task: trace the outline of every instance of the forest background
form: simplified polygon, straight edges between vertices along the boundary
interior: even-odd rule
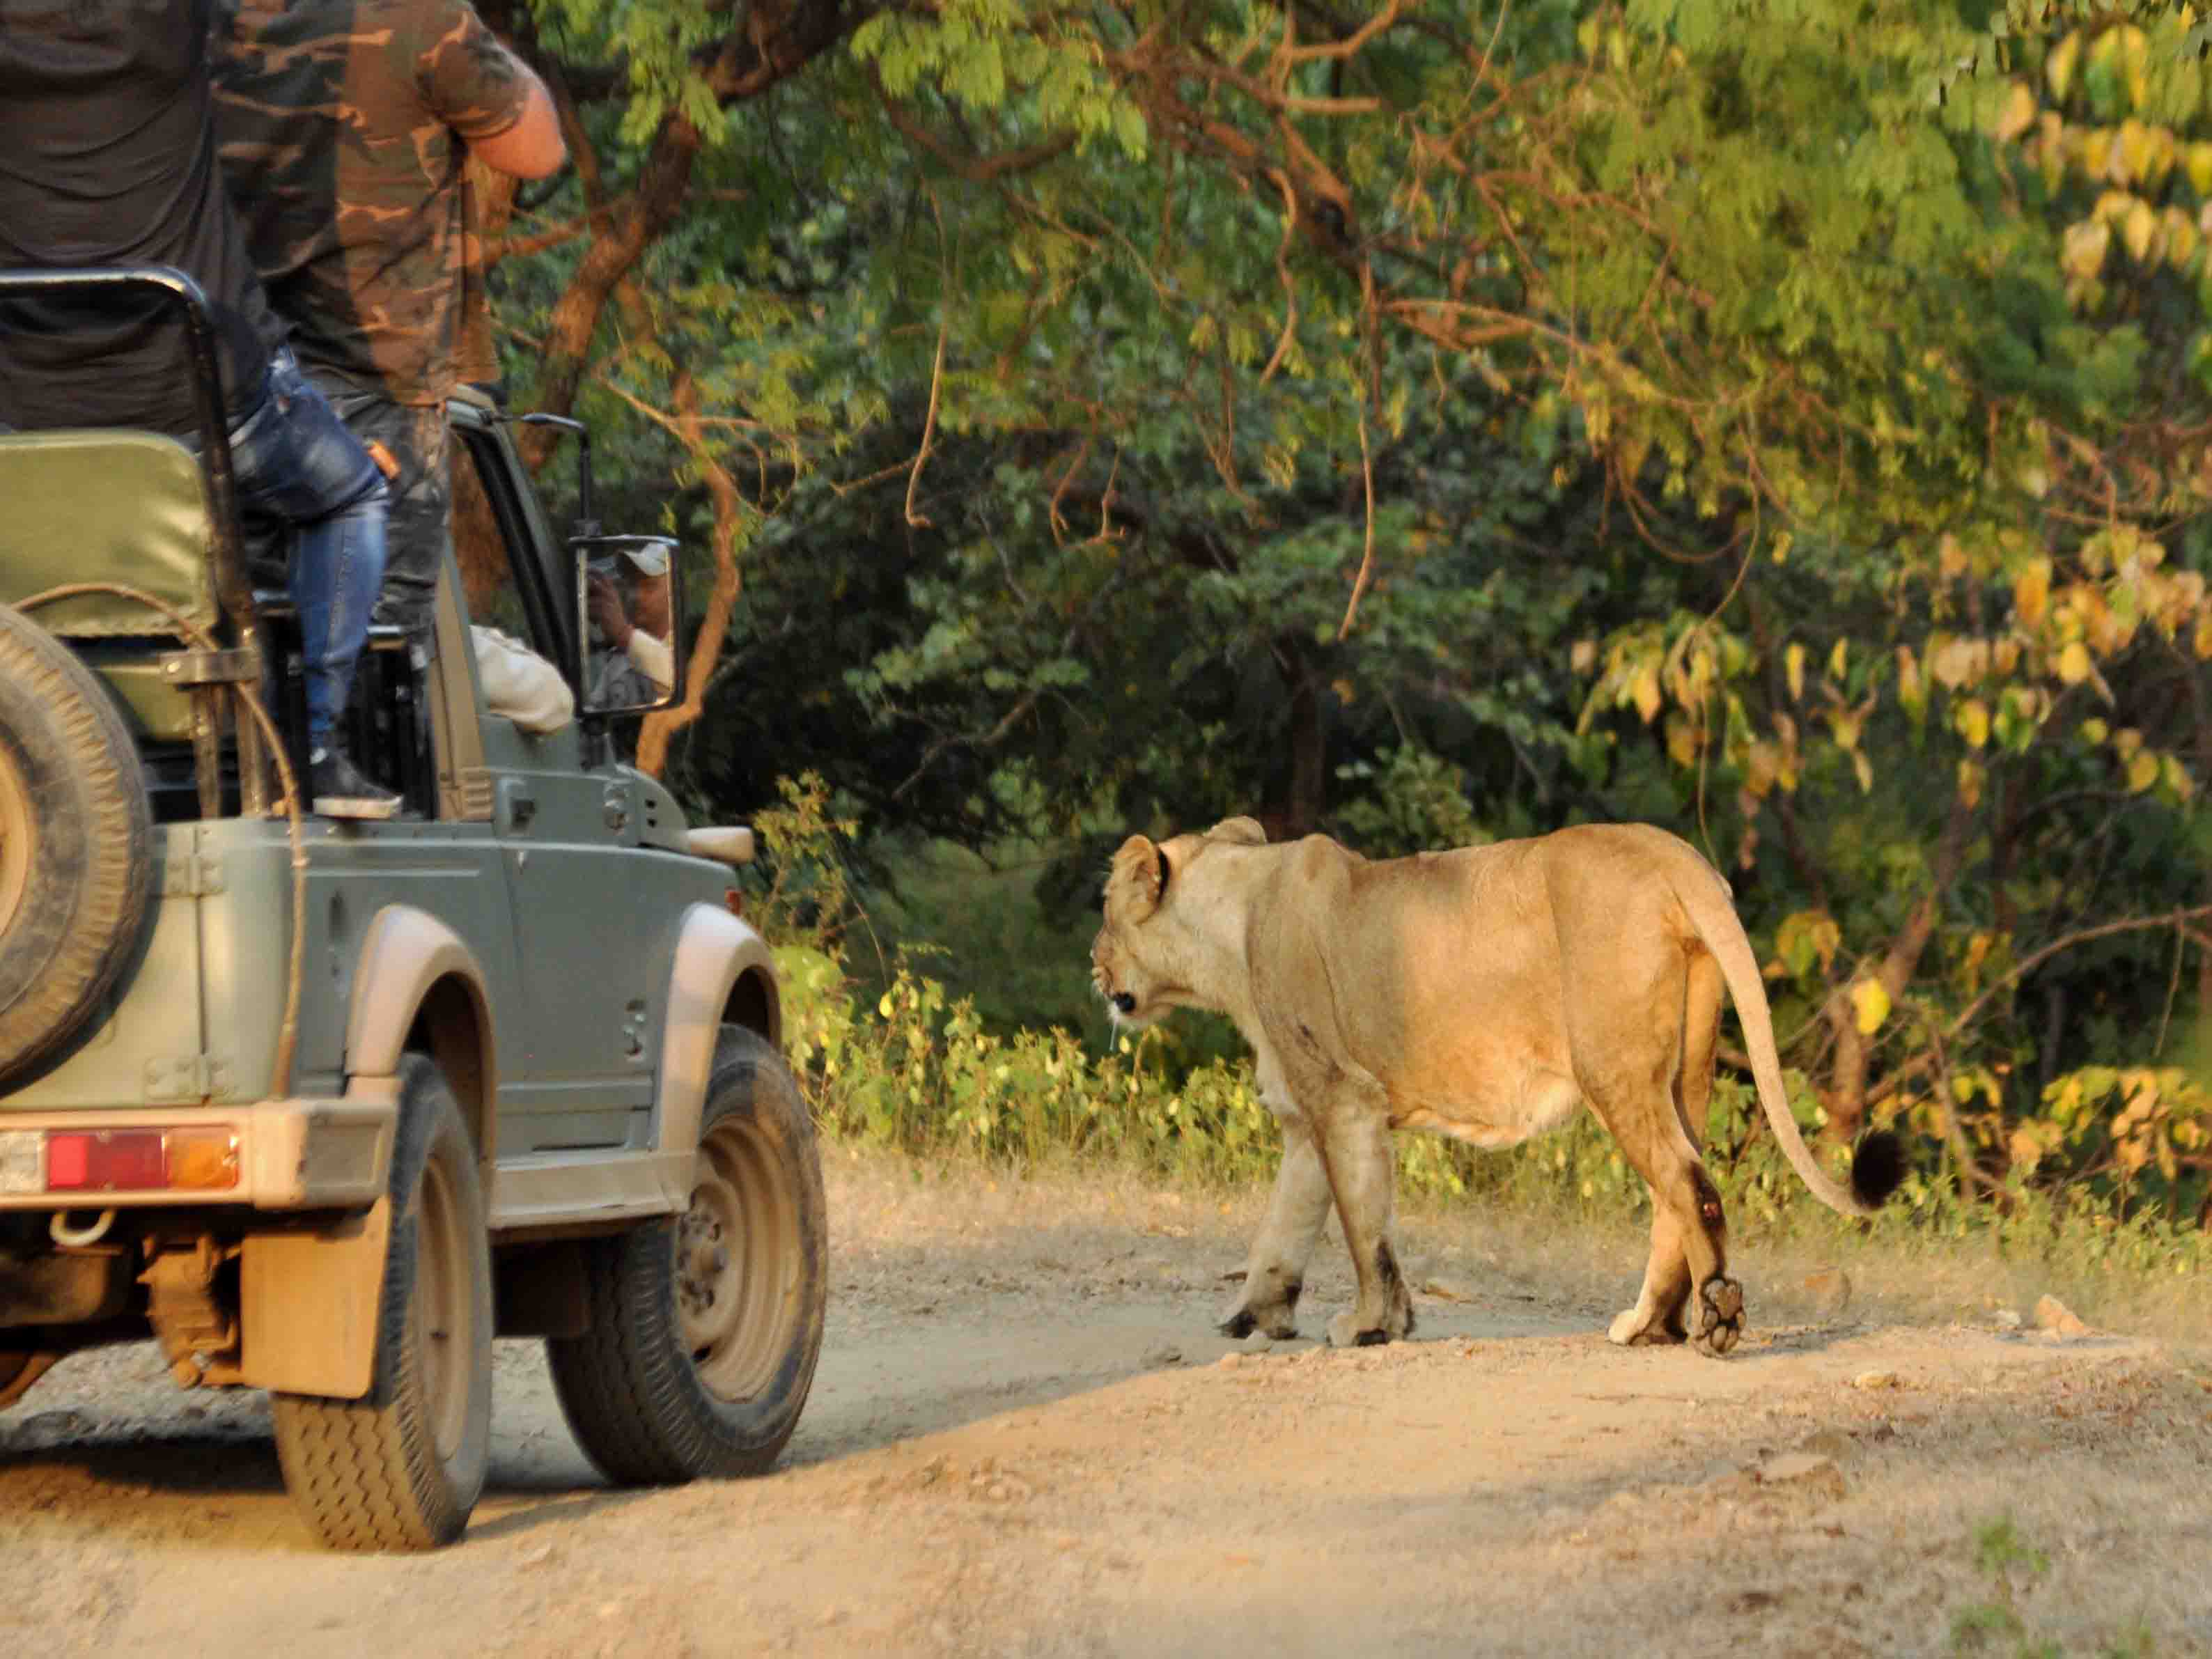
[[[2212,760],[2212,74],[2206,25],[2190,7],[1961,0],[1518,0],[1496,4],[996,0],[480,0],[556,91],[574,165],[544,187],[477,180],[502,363],[512,402],[592,422],[608,523],[686,539],[693,641],[682,706],[647,722],[640,757],[702,811],[769,830],[760,882],[794,986],[793,1048],[829,1117],[909,1144],[1110,1144],[1233,1176],[1265,1165],[1272,1139],[1227,1036],[1194,1024],[1117,1046],[1089,993],[1085,955],[1104,859],[1121,838],[1254,812],[1277,838],[1322,830],[1376,856],[1625,818],[1674,828],[1726,871],[1765,969],[1799,1115],[1838,1144],[1877,1124],[1911,1139],[1911,1209],[1948,1226],[2073,1226],[2190,1272],[2212,1223],[2212,1112],[2189,1042],[2212,997],[2212,870],[2202,793]],[[1589,1132],[1522,1172],[1598,1200],[1637,1185]],[[1729,1085],[1715,1115],[1716,1157],[1759,1162],[1755,1116]],[[1459,1190],[1479,1162],[1434,1146],[1407,1154],[1413,1178]],[[525,431],[555,497],[568,460],[551,430]]]

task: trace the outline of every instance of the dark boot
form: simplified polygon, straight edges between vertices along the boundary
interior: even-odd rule
[[[326,817],[360,820],[387,820],[398,815],[401,804],[400,797],[362,775],[343,750],[331,746],[311,757],[309,789],[313,812]]]

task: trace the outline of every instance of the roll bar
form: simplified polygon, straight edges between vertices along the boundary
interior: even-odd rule
[[[211,545],[217,599],[240,632],[240,644],[247,643],[256,631],[256,620],[241,551],[235,483],[210,303],[199,284],[186,273],[165,264],[0,271],[0,298],[91,295],[125,289],[146,289],[168,301],[182,316],[192,375],[192,393],[213,520]]]
[[[236,486],[210,305],[203,289],[190,275],[166,264],[0,270],[0,298],[87,297],[126,290],[143,290],[168,303],[183,322],[191,378],[191,395],[201,443],[200,457],[210,507],[210,572],[217,603],[232,623],[252,679],[258,681],[262,660],[258,619],[243,556]],[[265,787],[258,764],[248,762],[241,779],[250,811],[265,807]]]

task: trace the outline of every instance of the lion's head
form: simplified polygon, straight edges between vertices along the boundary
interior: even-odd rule
[[[1203,869],[1209,847],[1264,845],[1266,834],[1256,820],[1241,817],[1224,820],[1203,834],[1182,835],[1161,845],[1141,835],[1129,836],[1114,855],[1103,894],[1103,921],[1091,949],[1093,983],[1118,1024],[1147,1025],[1176,1006],[1188,1006],[1205,956],[1212,947],[1203,927],[1205,906],[1188,896],[1206,888]]]

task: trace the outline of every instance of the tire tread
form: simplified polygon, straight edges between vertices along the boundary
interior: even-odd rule
[[[151,890],[151,818],[131,732],[100,679],[64,646],[13,608],[0,606],[0,741],[9,741],[45,780],[27,777],[33,812],[49,820],[45,854],[62,865],[46,882],[36,870],[22,909],[5,934],[8,971],[0,975],[0,1080],[28,1069],[76,1035],[111,991],[131,957],[145,919]]]

